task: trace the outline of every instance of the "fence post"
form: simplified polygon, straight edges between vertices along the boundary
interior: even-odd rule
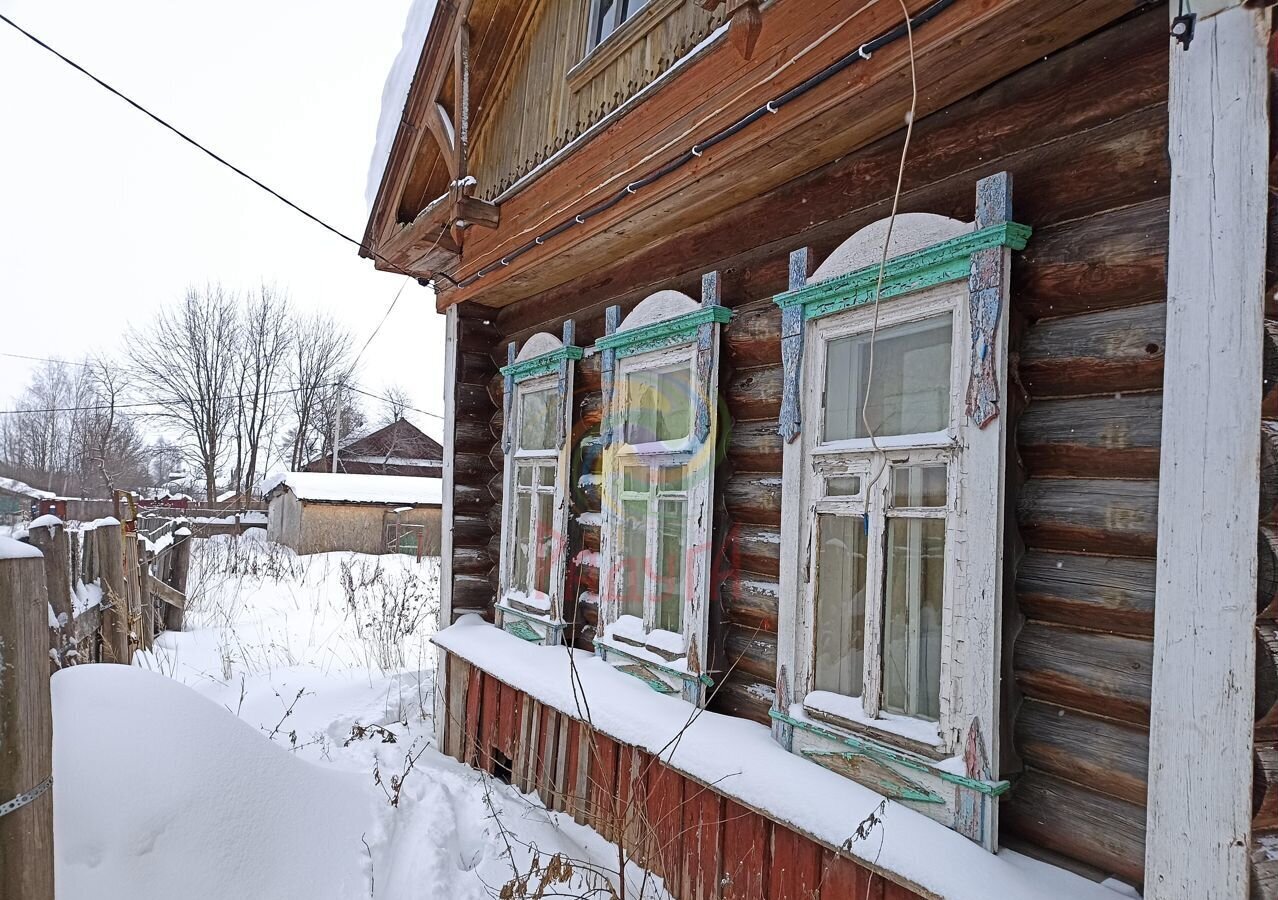
[[[186,592],[189,569],[192,537],[189,529],[184,526],[174,532],[174,542],[171,549],[172,563],[170,586],[185,594]],[[184,626],[184,610],[165,603],[166,629],[181,632]]]
[[[55,648],[58,652],[62,652],[68,638],[74,630],[72,599],[70,539],[64,524],[60,522],[29,528],[28,541],[41,551],[44,557],[44,569],[48,603],[62,623],[60,630],[64,636],[63,645]]]
[[[126,664],[130,664],[128,614],[128,600],[123,557],[124,552],[122,525],[99,525],[94,531],[95,552],[99,569],[103,593],[102,626],[105,661]]]
[[[28,900],[54,900],[53,808],[52,795],[47,789],[52,767],[52,718],[49,678],[47,591],[42,555],[36,547],[0,537],[0,805],[41,790],[33,800],[0,818],[0,897]]]

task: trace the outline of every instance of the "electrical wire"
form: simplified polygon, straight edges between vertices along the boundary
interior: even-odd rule
[[[347,382],[345,387],[355,393],[374,399],[389,403],[399,403],[396,399],[374,393]],[[443,420],[444,415],[418,408],[404,403],[403,408],[429,416]]]
[[[156,407],[164,409],[189,405],[187,400],[153,401],[70,407],[55,407],[35,409],[22,409],[0,410],[0,415],[44,414],[54,413],[102,411]],[[287,388],[255,394],[244,394],[228,395],[211,398],[200,402],[211,402],[252,399],[256,397],[272,396],[297,393],[295,388]],[[337,382],[318,385],[319,388],[334,386]]]

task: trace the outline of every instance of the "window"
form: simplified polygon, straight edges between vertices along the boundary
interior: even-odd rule
[[[604,478],[600,631],[594,643],[603,658],[662,692],[677,693],[699,704],[710,678],[705,657],[710,566],[709,547],[715,427],[716,362],[719,326],[731,313],[718,304],[717,276],[706,276],[701,303],[674,291],[659,292],[641,302],[622,323],[617,308],[609,309],[608,334],[596,344],[604,359]]]
[[[1005,422],[999,411],[1006,388],[1006,315],[1010,251],[1023,248],[1030,230],[1007,219],[1011,183],[1001,174],[980,182],[975,224],[920,213],[897,216],[880,285],[879,259],[887,236],[886,221],[871,224],[842,244],[810,278],[805,250],[792,254],[790,290],[774,299],[782,309],[783,393],[779,429],[784,441],[777,701],[771,713],[774,736],[783,746],[954,828],[991,850],[996,849],[995,800],[1009,785],[996,777],[999,727],[999,657],[1003,543]]]
[[[591,0],[591,13],[588,50],[600,44],[644,6],[647,0]]]
[[[572,345],[572,322],[565,324],[565,341],[544,333],[532,336],[519,354],[511,353],[510,363],[501,370],[506,380],[505,470],[500,592],[498,603],[499,624],[506,630],[528,640],[556,644],[562,636],[562,591],[567,510],[565,490],[569,453],[568,435],[573,363],[584,351]]]

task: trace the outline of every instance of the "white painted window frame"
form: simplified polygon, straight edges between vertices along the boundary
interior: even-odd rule
[[[551,567],[548,580],[551,590],[546,598],[549,603],[554,592],[556,568],[562,573],[563,565],[557,558],[564,556],[562,536],[566,533],[566,519],[561,513],[565,506],[565,492],[563,486],[567,480],[563,467],[565,453],[563,449],[526,450],[519,447],[522,424],[522,398],[529,393],[555,390],[557,380],[554,375],[546,375],[516,383],[513,402],[514,432],[505,478],[503,518],[510,526],[503,528],[504,542],[502,556],[501,597],[508,601],[514,590],[513,581],[517,546],[520,542],[516,529],[518,500],[521,490],[518,480],[520,470],[531,467],[534,471],[534,483],[526,492],[532,495],[528,534],[526,538],[530,570],[530,584],[536,584],[536,540],[540,511],[536,496],[549,493],[552,497],[552,538],[560,546],[552,548]],[[553,467],[555,472],[548,491],[535,473],[547,467]]]

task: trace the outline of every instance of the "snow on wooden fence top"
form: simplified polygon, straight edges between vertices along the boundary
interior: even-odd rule
[[[8,478],[0,478],[0,490],[28,497],[32,499],[51,499],[55,497],[54,493],[34,488],[16,479]]]
[[[442,479],[436,478],[359,474],[300,472],[281,472],[268,476],[260,485],[262,496],[268,496],[282,488],[287,488],[300,500],[316,502],[415,505],[440,505],[442,501]]]
[[[581,719],[580,698],[588,703],[594,727],[613,738],[660,755],[663,762],[713,789],[836,848],[850,837],[860,821],[883,801],[881,794],[786,751],[772,740],[769,729],[755,722],[703,711],[691,723],[693,708],[680,699],[660,694],[585,651],[574,651],[575,678],[566,647],[537,647],[497,628],[472,614],[436,634],[432,642],[537,700]],[[961,835],[900,804],[888,800],[881,833],[850,845],[850,854],[863,862],[895,873],[927,891],[954,900],[986,900],[1005,897],[1020,900],[1118,900],[1123,894],[1074,874],[1007,849],[993,855]]]

